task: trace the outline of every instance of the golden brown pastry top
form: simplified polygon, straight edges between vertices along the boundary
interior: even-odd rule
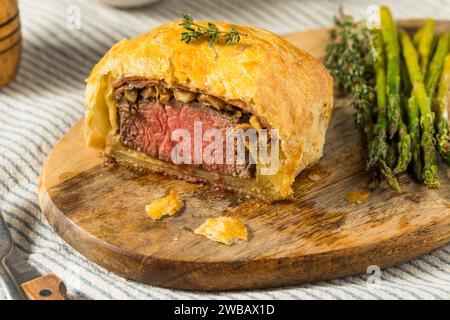
[[[86,135],[88,144],[102,147],[107,135],[117,130],[116,114],[112,94],[111,84],[124,76],[135,76],[164,81],[169,85],[182,85],[193,91],[204,92],[230,102],[235,101],[242,108],[258,116],[261,121],[271,127],[279,129],[283,152],[286,159],[283,170],[292,184],[294,176],[314,159],[317,152],[322,153],[321,139],[315,136],[324,136],[332,108],[332,79],[323,64],[304,51],[295,47],[282,38],[268,31],[248,26],[236,26],[237,30],[243,34],[239,43],[230,44],[220,43],[210,47],[207,40],[199,40],[194,43],[186,44],[180,40],[183,30],[178,21],[163,25],[132,39],[120,41],[110,49],[95,67],[87,80],[86,103],[88,110],[86,119],[87,129]],[[225,23],[215,23],[220,30],[229,31],[233,25]]]

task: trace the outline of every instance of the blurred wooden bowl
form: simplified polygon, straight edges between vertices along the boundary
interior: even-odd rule
[[[100,1],[106,4],[117,8],[121,8],[125,9],[130,8],[141,7],[158,1],[160,0],[102,0]]]
[[[0,79],[0,87],[4,86],[14,78],[18,70],[22,48],[21,41],[20,23],[17,0],[0,0]]]

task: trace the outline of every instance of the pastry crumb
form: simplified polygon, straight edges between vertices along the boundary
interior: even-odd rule
[[[318,181],[322,178],[319,175],[315,174],[309,174],[308,177],[308,179],[314,182]]]
[[[347,203],[354,203],[361,204],[367,200],[367,199],[372,193],[368,191],[360,191],[356,192],[349,192],[345,197],[345,201],[346,199]]]
[[[170,216],[174,215],[182,209],[184,205],[182,199],[178,195],[176,191],[172,189],[166,197],[160,198],[153,201],[149,204],[145,206],[145,210],[148,216],[152,218],[153,220],[157,220],[164,216],[168,215]]]
[[[239,242],[240,241],[248,241],[248,234],[247,229],[242,219],[238,218],[228,217],[219,217],[217,218],[210,218],[205,221],[201,226],[194,230],[194,233],[197,234],[202,235],[210,239],[224,244],[229,246]]]

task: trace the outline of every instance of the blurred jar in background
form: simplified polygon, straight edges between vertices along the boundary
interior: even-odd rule
[[[19,65],[22,47],[21,42],[20,22],[18,9],[17,0],[0,0],[0,87],[4,86],[14,78],[17,72]]]

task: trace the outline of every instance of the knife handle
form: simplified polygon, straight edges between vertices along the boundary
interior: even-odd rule
[[[52,274],[47,274],[49,275],[42,276],[27,282],[23,283],[21,286],[26,295],[29,300],[66,300],[66,288],[64,284],[56,275]]]

